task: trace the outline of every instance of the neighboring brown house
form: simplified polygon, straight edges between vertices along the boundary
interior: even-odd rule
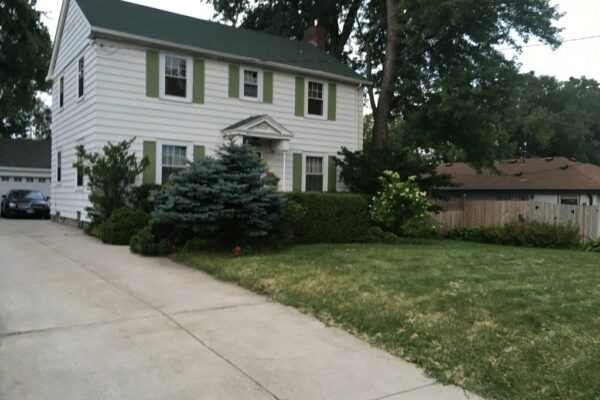
[[[463,197],[471,199],[492,200],[519,200],[523,201],[532,200],[557,204],[580,205],[600,205],[600,166],[561,157],[552,158],[533,158],[521,160],[500,161],[495,163],[498,172],[484,170],[480,173],[466,163],[452,163],[440,165],[436,171],[441,174],[449,174],[459,186],[439,189],[436,194],[442,198]]]

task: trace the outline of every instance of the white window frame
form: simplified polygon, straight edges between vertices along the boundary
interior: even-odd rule
[[[59,110],[62,110],[64,107],[65,100],[64,91],[65,93],[64,86],[64,75],[59,78],[59,91],[58,89],[59,95],[58,102],[59,106]]]
[[[78,101],[84,100],[85,95],[85,67],[86,69],[85,58],[82,54],[77,61],[77,93]],[[81,83],[81,88],[80,86]]]
[[[58,148],[57,150],[56,148],[56,166],[57,164],[56,173],[56,185],[59,186],[62,184],[63,180],[64,171],[62,165],[63,167],[63,153],[62,148]],[[60,168],[60,178],[58,172]]]
[[[307,118],[323,120],[326,120],[328,111],[327,109],[328,105],[328,86],[327,82],[320,80],[316,79],[306,78],[304,85],[304,116]],[[322,84],[323,88],[323,113],[321,116],[313,114],[309,114],[308,109],[308,92],[309,82],[317,83]]]
[[[241,67],[240,70],[239,87],[240,99],[245,100],[257,102],[263,102],[263,72],[261,69],[249,67]],[[245,71],[257,72],[257,97],[245,96],[244,91],[244,79]]]
[[[559,197],[559,203],[560,205],[577,206],[581,205],[581,200],[579,194],[570,194],[566,193],[568,194],[560,194]],[[567,204],[563,204],[563,198],[568,199],[573,199],[577,200],[577,204],[575,205]]]
[[[86,178],[84,173],[82,176],[82,184],[81,186],[77,184],[78,173],[78,169],[74,168],[75,171],[74,178],[75,191],[78,192],[83,192],[87,186],[86,183]],[[84,141],[82,139],[78,139],[80,140],[77,140],[75,146],[73,150],[73,163],[77,162],[77,152],[76,147],[81,146],[79,145],[84,145]]]
[[[161,52],[159,59],[159,91],[161,99],[169,100],[187,103],[192,103],[193,79],[193,66],[192,57],[181,54],[170,52]],[[170,56],[185,59],[186,61],[186,97],[173,96],[165,94],[165,60],[166,56]]]
[[[186,158],[189,162],[193,160],[193,146],[190,142],[178,141],[157,141],[156,156],[157,164],[155,168],[156,174],[156,184],[162,184],[162,150],[163,146],[177,146],[186,148]]]
[[[307,157],[313,157],[322,158],[322,163],[323,185],[322,192],[324,193],[328,191],[328,178],[327,180],[328,174],[328,153],[303,153],[302,162],[302,192],[306,192],[306,175]]]

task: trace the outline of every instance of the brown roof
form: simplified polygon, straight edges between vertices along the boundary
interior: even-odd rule
[[[441,164],[437,169],[438,174],[449,174],[459,186],[454,188],[446,188],[442,190],[589,190],[600,190],[600,166],[575,161],[561,157],[553,158],[534,158],[523,160],[501,161],[494,163],[500,174],[487,169],[479,173],[473,168],[465,163]]]

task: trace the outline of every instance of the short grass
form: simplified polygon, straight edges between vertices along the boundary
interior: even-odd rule
[[[238,258],[203,254],[177,254],[177,260],[210,273],[220,279],[234,282],[315,315],[326,323],[339,326],[378,347],[421,366],[432,376],[444,382],[459,384],[489,399],[600,399],[600,255],[591,253],[506,247],[447,241],[419,241],[410,245],[324,245],[298,246],[284,252]]]

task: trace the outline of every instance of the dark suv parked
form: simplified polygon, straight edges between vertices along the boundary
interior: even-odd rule
[[[50,217],[50,206],[48,202],[50,198],[44,196],[40,191],[22,190],[12,190],[6,195],[2,195],[2,200],[0,210],[0,216],[4,217],[23,216],[44,218],[49,219]]]

